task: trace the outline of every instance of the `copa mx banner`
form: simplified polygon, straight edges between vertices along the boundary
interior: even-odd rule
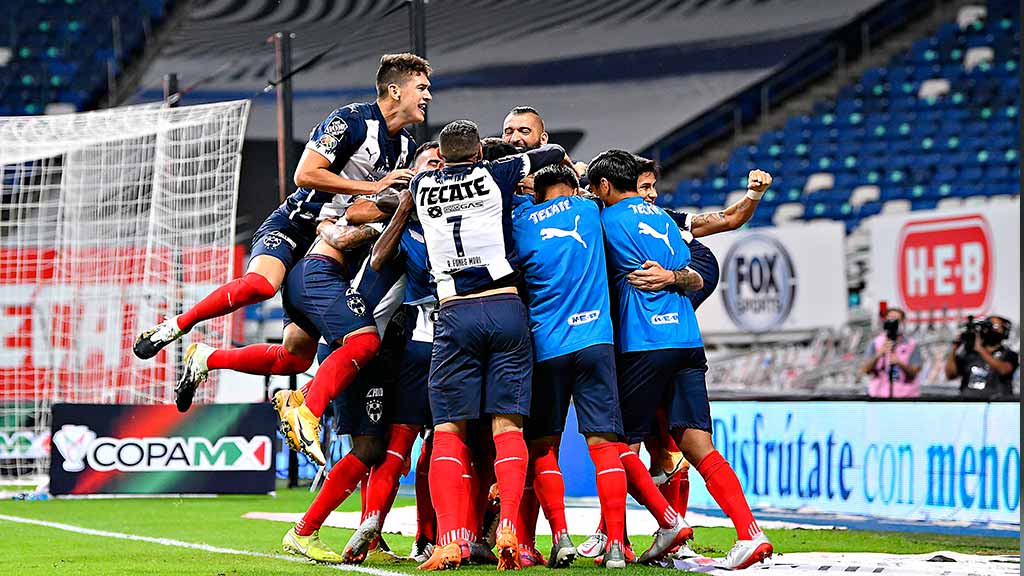
[[[871,227],[871,273],[864,300],[872,308],[882,301],[907,310],[912,318],[933,318],[939,311],[960,319],[968,315],[981,316],[994,312],[1017,322],[1020,318],[1020,203],[1016,202],[998,207],[987,207],[971,210],[913,212],[908,214],[879,217]]]
[[[719,288],[700,308],[698,319],[703,334],[763,333],[842,326],[847,320],[847,293],[844,239],[845,233],[842,223],[829,222],[774,228],[765,228],[711,236],[699,239],[712,250],[720,264],[721,276]]]
[[[903,520],[1020,523],[1020,408],[1018,403],[800,402],[713,402],[714,444],[735,470],[751,505]],[[716,507],[702,481],[691,479],[691,505]]]
[[[194,406],[184,415],[170,405],[128,405],[58,404],[53,407],[51,442],[50,491],[54,494],[240,493],[266,493],[275,490],[275,474],[273,468],[273,442],[277,418],[270,404],[219,404]]]

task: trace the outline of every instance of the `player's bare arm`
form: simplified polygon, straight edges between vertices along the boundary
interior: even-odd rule
[[[349,225],[356,225],[385,222],[394,210],[383,210],[387,205],[364,198],[357,198],[345,211],[345,219]]]
[[[698,273],[687,267],[680,270],[667,270],[655,261],[645,261],[641,270],[636,270],[627,275],[627,280],[638,289],[646,291],[658,291],[673,287],[684,292],[699,290],[703,287],[703,279]]]
[[[411,191],[403,190],[399,195],[399,202],[391,221],[372,249],[370,265],[374,270],[380,271],[386,263],[390,261],[397,253],[403,231],[413,207]]]
[[[397,169],[387,174],[383,179],[376,181],[353,180],[333,173],[329,170],[331,163],[327,158],[317,152],[306,148],[300,159],[294,175],[294,182],[297,186],[335,194],[358,195],[368,195],[380,193],[390,187],[408,184],[414,174],[410,169]]]
[[[345,251],[363,244],[379,236],[379,232],[367,225],[353,226],[338,225],[335,221],[325,220],[319,224],[317,230],[320,237],[327,245],[339,251]]]
[[[694,237],[701,237],[737,229],[750,220],[756,210],[761,198],[772,182],[771,174],[761,170],[751,170],[748,176],[748,191],[745,196],[722,211],[697,214],[691,220],[690,230]]]

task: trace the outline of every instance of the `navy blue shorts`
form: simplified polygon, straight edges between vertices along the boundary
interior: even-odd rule
[[[397,424],[428,427],[432,426],[433,421],[431,415],[428,388],[428,380],[433,343],[408,340],[401,354],[396,390],[399,401],[395,406],[393,421]]]
[[[705,378],[707,363],[704,349],[700,347],[656,350],[621,354],[617,359],[619,393],[625,435],[630,443],[640,442],[645,436],[655,432],[657,406],[667,406],[669,429],[687,428],[713,432]]]
[[[338,434],[346,434],[356,436],[373,436],[386,438],[396,410],[396,399],[402,396],[395,396],[398,375],[397,362],[404,343],[404,336],[401,325],[396,327],[393,322],[387,328],[379,351],[367,365],[360,370],[351,384],[333,401],[336,418],[335,427]],[[318,348],[318,360],[322,363],[337,346],[329,346],[321,342]]]
[[[440,307],[436,323],[429,378],[430,407],[435,425],[475,419],[484,414],[510,414],[529,415],[533,358],[527,311],[519,296],[512,294],[498,295],[449,301]]]
[[[715,291],[720,279],[720,268],[717,259],[709,248],[695,239],[689,245],[691,253],[691,261],[688,266],[703,277],[703,286],[700,290],[686,293],[695,311]]]
[[[279,207],[266,219],[253,236],[250,260],[261,255],[268,255],[278,259],[284,264],[286,270],[290,270],[294,264],[301,260],[316,239],[316,223],[297,222],[289,219],[286,210]]]
[[[395,381],[394,358],[389,356],[383,348],[358,374],[351,384],[333,401],[336,415],[336,432],[340,435],[387,437],[394,410],[394,391]]]
[[[372,313],[362,296],[346,282],[342,265],[328,256],[310,255],[299,261],[286,277],[283,294],[284,323],[293,322],[314,338],[322,337],[329,343],[334,343],[356,330],[375,325]]]
[[[599,344],[537,363],[534,369],[531,415],[525,429],[530,438],[559,435],[563,432],[571,399],[576,408],[579,433],[613,433],[622,436],[623,430],[616,379],[614,347],[609,344]]]

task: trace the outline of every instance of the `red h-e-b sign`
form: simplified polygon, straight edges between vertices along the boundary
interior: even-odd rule
[[[936,218],[907,222],[901,231],[897,260],[897,274],[900,298],[905,309],[909,311],[928,311],[941,310],[958,311],[963,315],[970,314],[979,315],[987,312],[991,294],[993,269],[991,234],[986,220],[980,214],[942,218]]]

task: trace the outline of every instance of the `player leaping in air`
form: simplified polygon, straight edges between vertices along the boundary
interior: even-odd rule
[[[142,359],[152,358],[163,348],[181,337],[202,321],[222,316],[249,305],[269,299],[280,289],[288,272],[308,250],[317,236],[317,225],[322,209],[329,203],[335,208],[330,216],[335,217],[357,196],[374,195],[396,185],[408,183],[413,173],[405,168],[416,145],[405,128],[424,121],[426,109],[431,100],[429,76],[432,71],[427,60],[411,54],[391,54],[382,56],[376,76],[377,98],[376,102],[352,104],[335,110],[313,129],[294,176],[298,189],[264,221],[253,237],[251,259],[243,276],[218,288],[188,310],[142,332],[134,344],[134,354]],[[294,374],[308,369],[316,353],[316,340],[311,343],[293,328],[286,328],[282,345],[260,344],[219,352],[210,358],[211,367],[232,369],[253,374]],[[190,397],[176,399],[180,409],[192,403]]]

